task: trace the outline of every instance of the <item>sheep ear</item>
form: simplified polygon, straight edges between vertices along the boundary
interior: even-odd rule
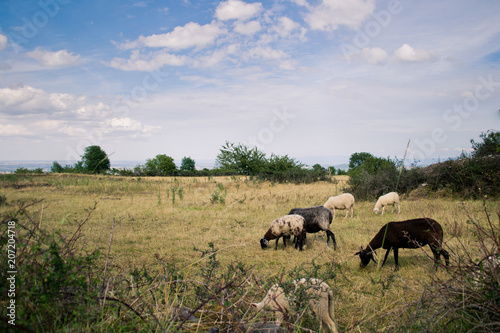
[[[361,245],[360,247],[360,251],[363,251],[363,247]]]
[[[361,252],[358,252],[353,255],[360,255]]]

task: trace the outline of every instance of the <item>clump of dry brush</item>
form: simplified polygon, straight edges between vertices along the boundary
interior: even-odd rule
[[[420,299],[410,307],[404,325],[406,332],[500,332],[500,212],[493,215],[488,211],[486,199],[485,198],[482,210],[474,214],[467,211],[468,221],[467,220],[468,230],[473,236],[472,241],[462,243],[458,237],[459,247],[449,250],[456,261],[444,278],[437,274],[432,276],[432,281],[423,293]]]

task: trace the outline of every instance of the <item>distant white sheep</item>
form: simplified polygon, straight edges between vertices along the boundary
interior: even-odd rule
[[[264,236],[260,241],[262,249],[268,248],[269,240],[276,239],[275,251],[277,249],[279,238],[283,237],[284,248],[286,248],[286,240],[289,236],[294,235],[297,240],[295,248],[299,247],[299,250],[302,251],[304,241],[306,232],[305,227],[305,218],[299,215],[290,214],[273,220],[268,230]]]
[[[346,213],[345,218],[347,218],[350,209],[351,215],[352,218],[353,216],[353,212],[355,201],[355,199],[353,195],[349,193],[345,193],[337,196],[333,196],[328,199],[323,206],[331,210],[333,210],[333,218],[335,218],[335,210],[337,209],[342,210],[346,209]]]
[[[398,210],[398,214],[400,214],[400,204],[399,195],[395,192],[390,192],[380,197],[377,201],[373,210],[373,211],[377,215],[382,207],[382,211],[381,215],[383,215],[385,208],[385,206],[392,205],[392,213],[394,210],[394,205],[397,205]]]
[[[302,278],[293,282],[295,289],[294,293],[298,293],[298,288],[303,288],[306,293],[312,296],[308,303],[309,309],[314,312],[317,317],[321,320],[322,331],[327,332],[329,330],[334,333],[338,333],[335,321],[333,293],[329,285],[319,279],[311,278],[310,279]],[[285,314],[291,316],[295,315],[295,311],[290,306],[283,289],[277,285],[273,285],[267,293],[263,301],[259,303],[251,303],[258,310],[265,309],[274,312],[277,318],[277,325],[281,325],[281,323]]]

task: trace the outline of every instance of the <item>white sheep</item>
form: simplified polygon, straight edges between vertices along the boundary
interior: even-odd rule
[[[394,205],[397,204],[398,210],[398,214],[400,214],[400,204],[399,195],[395,192],[390,192],[380,197],[377,201],[373,210],[373,212],[377,215],[380,210],[382,207],[382,211],[381,215],[383,215],[385,208],[385,206],[392,205],[392,213],[394,210]]]
[[[335,218],[335,210],[337,209],[342,210],[346,209],[346,213],[345,218],[347,218],[350,209],[351,215],[352,218],[353,216],[353,212],[355,201],[355,199],[353,195],[349,193],[345,193],[337,196],[333,196],[328,199],[323,206],[331,210],[333,210],[333,218]]]
[[[308,303],[309,309],[320,319],[322,330],[326,332],[329,330],[334,333],[338,333],[335,321],[333,293],[329,285],[319,279],[311,278],[310,279],[302,278],[299,280],[294,280],[293,283],[295,287],[294,293],[296,293],[298,288],[303,288],[307,294],[312,296]],[[277,325],[281,325],[284,315],[291,316],[295,316],[295,311],[291,308],[289,303],[282,288],[277,285],[273,285],[267,293],[263,301],[259,303],[251,303],[258,310],[265,309],[275,313]]]
[[[293,235],[296,237],[297,241],[295,247],[298,247],[301,252],[303,247],[306,231],[304,226],[305,222],[305,218],[299,215],[291,214],[273,220],[268,230],[264,236],[260,241],[262,249],[265,249],[268,245],[270,240],[276,239],[275,251],[277,249],[279,238],[283,236],[289,236],[287,237],[283,237],[284,246],[286,249],[286,239]]]

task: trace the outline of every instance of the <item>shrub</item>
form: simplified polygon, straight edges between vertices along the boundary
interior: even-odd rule
[[[485,201],[482,216],[476,217],[469,215],[470,232],[475,236],[474,246],[467,244],[461,244],[458,248],[450,249],[456,262],[445,279],[435,274],[419,301],[408,309],[406,321],[401,323],[405,332],[500,332],[500,277],[500,242],[499,238],[500,230],[498,224],[492,222],[492,218],[486,208]]]
[[[34,204],[21,207],[14,215],[3,218],[0,228],[0,250],[6,254],[11,247],[9,235],[11,230],[15,230],[16,236],[14,245],[16,250],[15,265],[18,269],[16,274],[11,274],[5,269],[0,272],[0,289],[8,290],[9,278],[15,277],[16,326],[35,331],[56,331],[60,328],[75,322],[87,322],[98,315],[98,283],[93,267],[100,255],[97,251],[85,255],[76,245],[77,240],[82,236],[81,229],[88,219],[78,223],[75,233],[67,239],[58,233],[49,233],[40,229],[37,222],[39,219],[27,209]],[[7,256],[1,256],[0,261],[3,268],[8,267],[14,263],[8,260]],[[2,325],[6,325],[7,321],[1,320]],[[24,219],[19,221],[20,215]]]
[[[500,155],[474,158],[464,158],[456,160],[451,160],[431,165],[423,169],[425,180],[432,190],[436,191],[445,190],[451,190],[454,194],[464,198],[479,198],[483,195],[487,195],[497,197],[500,193]]]
[[[386,159],[363,155],[362,162],[350,163],[353,167],[350,168],[348,173],[349,177],[348,184],[353,195],[359,200],[371,200],[385,193],[393,191],[396,189],[398,180],[398,171],[396,167],[396,163],[388,158]],[[358,156],[354,154],[352,156]]]

